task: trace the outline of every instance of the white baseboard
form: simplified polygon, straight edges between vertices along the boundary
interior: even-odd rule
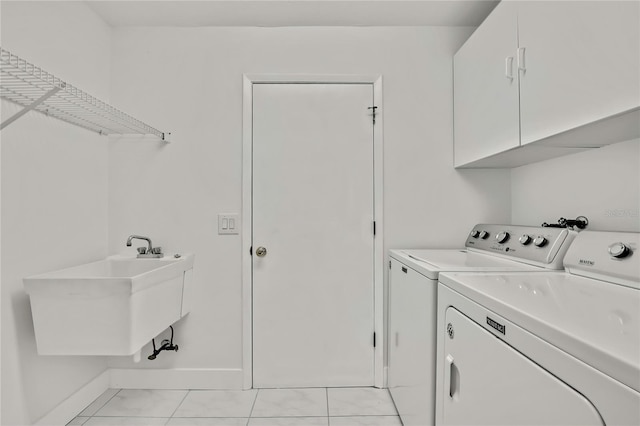
[[[110,369],[110,387],[126,389],[200,389],[223,390],[239,390],[243,388],[243,369]]]
[[[388,366],[385,366],[383,369],[383,388],[388,388]]]
[[[110,373],[108,369],[102,373],[65,400],[43,417],[36,422],[35,425],[44,425],[48,426],[55,425],[65,425],[74,418],[97,398],[105,392],[110,386]]]

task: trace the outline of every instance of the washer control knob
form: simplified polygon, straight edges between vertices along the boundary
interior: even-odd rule
[[[478,230],[473,230],[471,233],[471,237],[478,239],[477,238],[479,237],[480,233]]]
[[[532,239],[530,235],[524,234],[519,238],[519,242],[523,245],[527,245],[531,243]]]
[[[509,239],[510,235],[508,232],[504,231],[498,233],[495,238],[498,243],[502,244],[504,243]]]
[[[629,255],[631,251],[630,247],[627,245],[621,242],[617,242],[617,243],[612,244],[608,247],[608,251],[611,256],[615,258],[623,258]]]
[[[547,240],[545,237],[541,236],[537,236],[533,241],[533,244],[538,247],[542,247],[546,245],[548,241]]]
[[[479,237],[482,239],[487,239],[489,237],[489,233],[486,231],[482,231],[481,233],[480,231]]]

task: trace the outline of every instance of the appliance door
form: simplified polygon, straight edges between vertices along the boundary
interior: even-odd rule
[[[437,281],[428,278],[392,258],[390,276],[389,353],[389,366],[388,373],[389,389],[404,426],[425,426],[434,424],[436,319],[436,299]]]
[[[532,360],[517,351],[454,308],[449,306],[445,314],[448,336],[444,337],[444,385],[438,391],[443,393],[443,425],[604,425],[601,416],[589,400],[541,367]],[[494,328],[501,328],[499,320],[494,322]]]

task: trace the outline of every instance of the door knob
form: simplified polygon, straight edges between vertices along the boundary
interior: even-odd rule
[[[256,254],[258,257],[262,257],[266,256],[267,252],[267,249],[264,247],[258,247],[256,250]]]

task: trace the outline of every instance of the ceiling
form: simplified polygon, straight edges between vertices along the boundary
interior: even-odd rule
[[[90,0],[86,2],[112,27],[137,26],[168,26],[187,27],[210,26],[256,26],[267,27],[290,26],[478,26],[496,5],[499,1],[485,0],[162,0],[106,1]]]

